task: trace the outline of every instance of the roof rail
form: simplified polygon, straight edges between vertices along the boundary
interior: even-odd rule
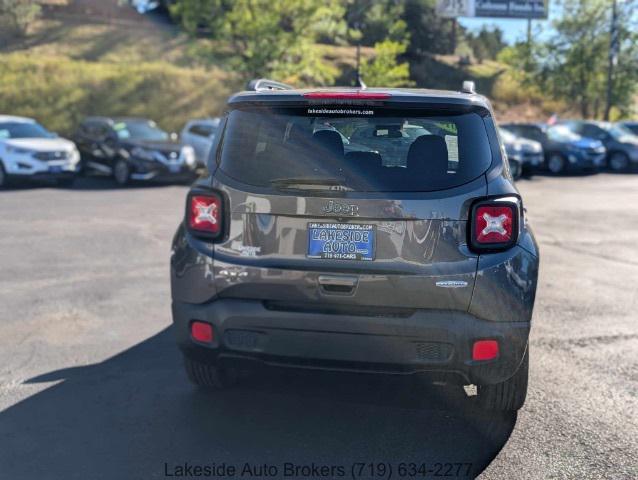
[[[260,91],[285,90],[292,90],[294,87],[286,84],[265,78],[259,79],[254,79],[248,82],[246,89],[259,92]]]
[[[463,93],[474,94],[476,93],[475,82],[470,80],[464,80],[462,86],[462,91]]]

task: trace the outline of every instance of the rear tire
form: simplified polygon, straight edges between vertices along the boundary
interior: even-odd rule
[[[118,185],[123,186],[127,185],[130,180],[130,176],[131,172],[128,163],[124,160],[120,159],[116,161],[113,170],[113,175],[115,180]]]
[[[478,385],[478,401],[483,409],[495,411],[515,411],[520,409],[524,405],[527,393],[528,383],[529,359],[529,348],[528,346],[522,362],[514,376],[504,382],[492,385]]]
[[[629,166],[629,159],[625,153],[621,152],[615,152],[610,155],[608,162],[608,165],[611,171],[616,172],[623,172],[627,170]]]
[[[521,178],[522,176],[522,168],[520,164],[515,165],[517,166],[511,167],[512,178],[515,180],[517,180]]]
[[[214,364],[204,363],[184,355],[183,357],[185,370],[189,380],[198,387],[208,390],[220,390],[231,386],[235,383],[234,378],[230,377],[223,369]]]
[[[8,175],[7,175],[3,165],[1,161],[0,162],[0,190],[8,188],[10,185],[10,179]]]
[[[566,165],[566,160],[564,156],[558,153],[551,153],[547,161],[547,167],[549,171],[553,174],[559,174],[564,173]]]

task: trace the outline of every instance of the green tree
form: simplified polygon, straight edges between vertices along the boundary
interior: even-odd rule
[[[195,33],[202,27],[208,30],[215,35],[223,28],[225,16],[226,12],[231,8],[232,2],[229,0],[179,0],[170,5],[169,9],[172,16],[187,31],[191,33]]]
[[[555,33],[548,41],[537,49],[530,75],[548,91],[553,97],[564,100],[578,107],[582,116],[586,118],[592,117],[596,118],[602,115],[605,103],[606,75],[609,55],[611,2],[604,0],[566,0],[563,5],[564,15],[554,23]],[[620,47],[612,87],[612,104],[620,115],[627,115],[631,109],[632,97],[638,82],[638,30],[632,27],[632,17],[629,2],[618,2],[619,12],[618,20]]]
[[[476,59],[480,62],[485,59],[495,59],[501,50],[503,50],[507,45],[503,39],[503,31],[497,27],[492,29],[488,29],[484,25],[477,34],[467,33],[467,39],[469,44]]]
[[[346,0],[346,19],[349,27],[360,32],[361,45],[372,46],[385,40],[390,40],[398,42],[405,42],[410,38],[407,29],[407,25],[403,17],[405,0]]]
[[[39,1],[33,0],[0,0],[0,29],[4,23],[11,34],[25,35],[29,25],[39,16],[41,9]]]
[[[212,38],[222,42],[220,49],[227,51],[231,68],[246,78],[270,76],[297,84],[331,84],[339,72],[324,63],[316,44],[319,38],[341,30],[345,13],[340,0],[245,0],[181,0],[172,7],[172,13],[186,29],[192,32],[203,29],[209,32]]]
[[[406,26],[410,42],[408,46],[407,54],[410,58],[415,59],[428,55],[437,54],[446,54],[453,53],[454,45],[457,41],[453,37],[452,21],[448,19],[442,19],[436,15],[435,6],[437,0],[404,0],[403,16]],[[460,33],[461,28],[457,28],[457,33]]]
[[[401,43],[389,40],[375,44],[375,56],[371,61],[364,60],[361,65],[361,72],[362,78],[366,84],[372,87],[401,87],[410,86],[414,83],[410,80],[409,63],[399,63],[398,58],[406,52],[407,46]]]

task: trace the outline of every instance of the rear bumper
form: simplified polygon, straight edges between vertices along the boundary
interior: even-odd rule
[[[199,175],[198,171],[187,168],[183,168],[178,171],[169,171],[169,169],[165,167],[158,168],[142,171],[134,171],[131,175],[131,179],[137,181],[155,181],[159,182],[166,181],[184,181],[195,180]]]
[[[592,170],[599,169],[604,163],[605,157],[605,153],[595,154],[580,154],[568,153],[567,156],[568,161],[566,166],[570,170]]]
[[[194,180],[203,170],[196,165],[190,166],[184,163],[180,163],[172,165],[168,165],[158,162],[152,161],[145,161],[134,158],[130,161],[131,173],[131,179],[138,181],[167,181]]]
[[[530,327],[530,322],[494,322],[480,319],[464,312],[433,310],[417,310],[407,315],[386,316],[326,313],[325,305],[317,305],[316,309],[275,309],[258,300],[220,299],[206,304],[173,303],[173,322],[178,344],[185,354],[201,361],[250,361],[276,366],[392,374],[431,374],[435,377],[443,376],[450,382],[482,384],[491,384],[505,381],[517,371],[525,354]],[[477,362],[471,360],[473,342],[481,339],[496,339],[499,343],[499,357],[493,360]],[[190,336],[190,325],[195,319],[213,324],[215,339],[211,345],[196,343]]]

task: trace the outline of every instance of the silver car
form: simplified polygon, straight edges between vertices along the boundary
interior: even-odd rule
[[[172,303],[174,327],[190,380],[203,387],[220,388],[234,383],[239,367],[256,363],[269,366],[420,376],[451,386],[476,385],[479,403],[488,409],[517,410],[523,405],[527,391],[528,342],[538,274],[538,248],[525,216],[522,199],[504,163],[491,107],[486,99],[474,93],[384,89],[341,89],[295,90],[274,82],[272,87],[243,92],[231,97],[207,166],[212,176],[195,184],[187,194],[185,216],[174,237],[171,260]],[[366,150],[346,151],[343,140],[357,131],[370,132],[355,139]],[[401,131],[406,124],[420,133],[407,141]]]
[[[206,119],[197,119],[188,121],[184,127],[180,136],[182,143],[189,145],[194,149],[198,164],[202,166],[206,165],[207,159],[212,145],[215,139],[216,133],[220,124],[220,118],[208,118]]]

